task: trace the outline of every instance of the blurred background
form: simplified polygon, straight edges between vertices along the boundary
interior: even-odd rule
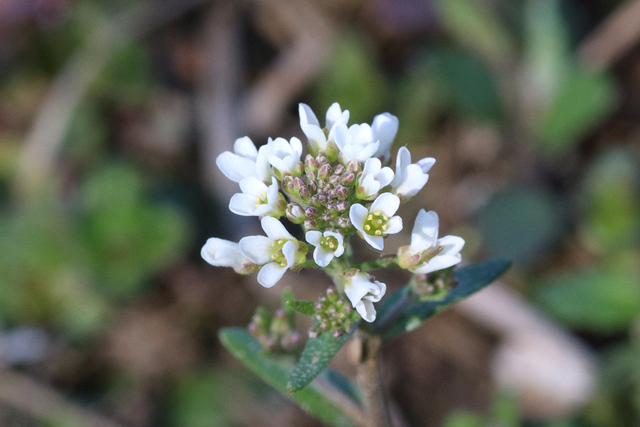
[[[415,159],[433,155],[437,161],[425,190],[400,211],[409,224],[421,207],[439,212],[442,232],[466,238],[463,256],[469,263],[501,255],[514,259],[514,266],[497,284],[383,349],[385,376],[392,402],[410,426],[638,426],[640,413],[640,2],[611,0],[244,0],[0,0],[0,426],[206,427],[211,426],[321,426],[237,363],[218,343],[216,333],[221,326],[246,325],[257,306],[277,307],[282,289],[290,284],[298,298],[315,299],[330,283],[321,273],[288,273],[275,289],[266,292],[253,278],[209,266],[198,256],[201,245],[212,235],[233,240],[259,231],[255,218],[235,218],[226,207],[237,185],[223,178],[215,166],[216,156],[245,134],[261,145],[271,136],[300,137],[297,103],[308,102],[320,118],[334,100],[351,112],[352,122],[371,122],[374,115],[388,110],[400,118],[396,147],[408,145]],[[394,290],[406,277],[383,272],[379,276]],[[353,370],[341,352],[333,364],[349,376]],[[408,227],[389,247],[409,240]]]

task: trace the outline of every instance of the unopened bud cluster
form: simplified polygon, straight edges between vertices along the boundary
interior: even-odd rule
[[[314,307],[315,313],[313,317],[314,323],[309,333],[310,338],[315,338],[319,336],[323,333],[331,333],[335,338],[339,338],[345,334],[351,332],[354,325],[360,317],[356,311],[352,309],[348,301],[344,300],[333,287],[329,287],[324,295],[319,298]]]
[[[286,312],[282,309],[278,309],[274,315],[269,314],[264,308],[258,308],[252,319],[248,327],[249,332],[261,345],[266,350],[274,352],[291,352],[297,348],[299,341],[299,335],[293,328],[292,322]]]

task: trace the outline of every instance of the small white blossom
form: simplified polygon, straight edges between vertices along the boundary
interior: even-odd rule
[[[403,199],[413,197],[417,192],[421,190],[427,182],[429,177],[428,172],[435,163],[435,158],[424,158],[414,164],[411,163],[411,155],[409,151],[406,147],[401,147],[397,154],[395,177],[391,183],[392,192],[403,198]]]
[[[213,266],[222,267],[230,267],[240,274],[249,274],[254,270],[255,266],[249,259],[242,254],[239,247],[239,243],[229,241],[217,238],[209,238],[201,250],[201,257],[208,263]]]
[[[398,130],[399,122],[397,117],[389,113],[383,113],[376,116],[374,119],[371,127],[374,134],[374,138],[380,142],[378,149],[374,155],[376,157],[381,158],[387,163],[390,159],[390,149]]]
[[[373,156],[378,150],[380,143],[375,137],[371,125],[365,124],[355,124],[348,127],[342,123],[335,126],[335,142],[340,150],[341,162],[346,165],[349,161],[355,160],[362,163]]]
[[[238,193],[231,197],[229,208],[233,213],[243,216],[259,216],[268,215],[278,218],[284,215],[287,203],[283,196],[279,191],[278,183],[275,177],[272,177],[272,183],[267,188],[267,185],[255,177],[248,177],[239,182],[242,193]]]
[[[356,195],[359,199],[366,200],[371,200],[375,198],[381,189],[389,184],[394,179],[394,174],[391,168],[382,166],[380,159],[373,157],[366,160],[362,173],[359,176],[356,189]]]
[[[447,268],[458,264],[461,260],[460,250],[464,247],[465,242],[461,237],[449,235],[438,239],[439,218],[437,214],[433,211],[426,212],[423,208],[418,214],[412,231],[411,244],[400,248],[398,252],[399,265],[403,268],[408,269],[416,274],[425,274]]]
[[[316,116],[308,105],[300,102],[299,107],[300,125],[309,142],[309,150],[311,154],[315,156],[319,152],[323,152],[335,160],[332,152],[337,148],[332,143],[335,139],[335,125],[340,124],[347,125],[349,118],[349,110],[342,111],[339,104],[336,102],[331,105],[326,114],[326,125],[323,130]]]
[[[364,320],[368,322],[373,322],[376,317],[376,312],[373,303],[379,301],[385,295],[386,289],[386,284],[372,279],[368,274],[357,270],[353,270],[346,275],[344,286],[344,291],[353,306]]]
[[[313,258],[317,265],[321,267],[326,267],[332,261],[334,257],[340,257],[345,251],[342,233],[330,231],[321,232],[316,230],[310,230],[305,234],[306,241],[315,247],[313,254]]]
[[[234,141],[234,152],[225,151],[216,158],[216,163],[218,167],[226,177],[235,182],[239,182],[243,179],[249,176],[258,177],[256,166],[256,160],[258,155],[258,151],[250,138],[245,136]]]
[[[275,175],[280,179],[287,174],[291,174],[297,176],[301,175],[303,166],[300,160],[302,152],[302,142],[296,137],[291,138],[290,142],[283,138],[279,137],[275,139],[269,138],[268,143],[261,148],[263,155],[260,155],[260,167],[265,162],[261,159],[264,157],[270,166],[274,168]]]
[[[389,193],[383,193],[374,200],[369,209],[360,204],[355,204],[351,206],[349,213],[349,217],[354,227],[358,230],[358,234],[370,245],[377,250],[382,250],[384,246],[383,236],[390,234],[396,234],[402,230],[402,219],[398,216],[394,216],[400,205],[400,199],[396,195]]]
[[[262,286],[269,288],[275,285],[281,278],[287,270],[305,261],[307,248],[306,244],[295,239],[275,217],[266,216],[261,219],[261,225],[267,236],[248,236],[241,239],[239,245],[241,253],[254,263],[262,266],[258,274],[257,280]]]

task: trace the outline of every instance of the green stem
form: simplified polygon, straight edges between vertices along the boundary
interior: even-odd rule
[[[397,255],[382,255],[379,259],[371,261],[367,261],[356,265],[353,267],[363,271],[367,271],[375,269],[387,268],[397,264]]]

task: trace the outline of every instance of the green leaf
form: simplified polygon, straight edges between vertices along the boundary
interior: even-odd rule
[[[554,101],[545,112],[536,133],[541,145],[541,149],[551,154],[565,152],[573,147],[578,139],[600,122],[609,114],[614,106],[616,91],[614,84],[608,76],[577,70],[567,76],[559,88]]]
[[[489,285],[511,266],[511,261],[504,258],[495,258],[490,260],[458,269],[454,272],[459,284],[442,300],[419,303],[413,303],[404,309],[399,317],[389,325],[382,328],[374,322],[372,326],[373,330],[377,330],[376,326],[382,330],[383,338],[389,339],[406,332],[414,330],[426,320],[437,313],[449,307],[456,302]],[[407,292],[406,286],[390,296],[391,301],[400,301],[402,294]],[[384,315],[379,315],[378,320],[384,319]]]
[[[323,390],[328,387],[332,388],[333,399],[347,400],[354,405],[359,404],[348,394],[341,393],[341,389],[348,380],[344,377],[340,378],[341,387],[335,387],[336,379],[340,375],[336,373],[332,374],[332,379],[328,379],[324,376],[320,378],[324,381],[324,386],[320,387],[315,383],[304,389],[292,394],[287,391],[287,381],[294,368],[292,360],[284,357],[268,356],[264,354],[260,345],[244,328],[225,328],[220,331],[219,336],[222,343],[231,353],[248,367],[253,372],[288,398],[296,402],[306,412],[329,424],[340,427],[351,427],[355,425],[342,411]],[[353,384],[346,389],[353,389]]]
[[[297,312],[306,316],[311,317],[315,314],[314,301],[294,300],[287,300],[287,305]]]
[[[333,357],[350,337],[352,333],[348,333],[339,338],[335,338],[329,333],[323,333],[317,338],[310,338],[307,342],[299,361],[288,382],[287,387],[290,391],[300,390],[307,385],[326,368]],[[354,325],[354,330],[358,326]]]

